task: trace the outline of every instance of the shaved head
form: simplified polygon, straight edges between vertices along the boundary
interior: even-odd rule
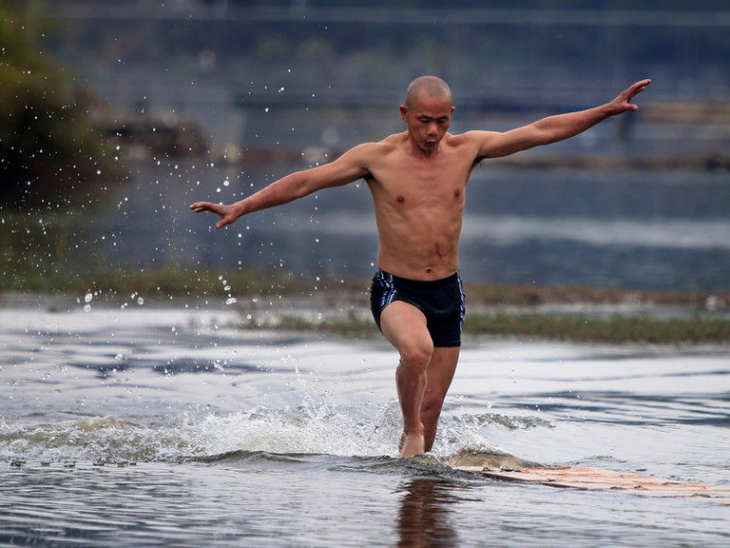
[[[416,103],[420,94],[424,92],[430,97],[452,97],[450,88],[446,82],[439,78],[434,76],[422,76],[413,81],[409,86],[407,91],[405,103],[406,107],[410,107]]]

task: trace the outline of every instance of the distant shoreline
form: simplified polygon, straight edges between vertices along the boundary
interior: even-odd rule
[[[693,294],[670,291],[648,291],[579,287],[543,287],[468,285],[466,289],[467,299],[467,313],[464,328],[465,339],[504,338],[621,344],[639,343],[658,344],[695,344],[727,345],[730,341],[730,292]],[[322,289],[308,295],[290,295],[281,299],[240,299],[237,304],[241,317],[241,327],[248,329],[266,329],[336,335],[367,339],[380,336],[370,316],[367,292],[341,289]]]
[[[548,287],[470,284],[466,286],[467,312],[464,328],[465,339],[503,338],[620,344],[642,343],[653,344],[730,345],[730,290],[691,292],[560,286]],[[227,327],[243,330],[269,330],[364,339],[380,337],[370,315],[366,281],[319,281],[246,272],[225,280],[198,272],[195,280],[179,272],[177,277],[161,272],[150,272],[143,276],[102,279],[95,275],[94,287],[83,289],[74,286],[78,282],[23,289],[0,289],[0,308],[39,306],[59,313],[83,309],[85,302],[93,302],[94,307],[153,307],[215,308],[227,303],[226,309],[238,315]]]

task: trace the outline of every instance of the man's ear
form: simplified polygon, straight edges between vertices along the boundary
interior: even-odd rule
[[[401,105],[400,108],[401,117],[404,122],[406,122],[407,112],[408,110],[406,106],[405,105]]]

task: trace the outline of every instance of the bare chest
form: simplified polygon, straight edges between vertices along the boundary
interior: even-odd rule
[[[387,209],[393,208],[405,212],[424,209],[450,211],[458,211],[463,209],[467,184],[472,166],[453,157],[445,155],[437,160],[425,162],[403,157],[394,159],[374,172],[370,185],[376,204]]]

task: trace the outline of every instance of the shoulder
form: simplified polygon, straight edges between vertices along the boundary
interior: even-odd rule
[[[449,143],[453,146],[468,146],[473,145],[480,146],[500,135],[500,133],[494,131],[472,130],[461,134],[450,136]]]
[[[493,140],[500,134],[496,132],[475,130],[455,135],[448,134],[444,140],[446,145],[455,153],[462,157],[466,157],[475,162],[485,157],[484,151],[488,149]]]
[[[473,130],[464,133],[454,137],[453,142],[454,146],[469,151],[469,153],[474,155],[474,161],[478,162],[483,159],[501,155],[496,152],[499,148],[504,140],[504,133],[495,131]]]
[[[340,157],[345,158],[362,163],[369,164],[385,157],[395,152],[400,149],[404,139],[401,133],[389,136],[378,142],[368,142],[357,145],[350,149]]]
[[[344,154],[356,156],[363,156],[384,154],[396,149],[402,140],[402,136],[395,134],[397,135],[391,135],[378,142],[368,142],[359,144],[349,149]]]
[[[398,134],[393,134],[386,137],[382,140],[373,144],[372,151],[376,154],[385,155],[401,149],[407,140],[407,133],[400,133]]]

